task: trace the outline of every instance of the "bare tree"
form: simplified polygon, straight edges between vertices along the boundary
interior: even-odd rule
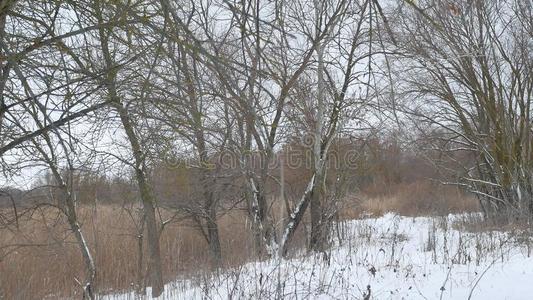
[[[526,17],[531,15],[531,4],[520,1],[476,1],[461,3],[445,1],[424,1],[416,3],[408,1],[396,7],[395,34],[405,55],[398,61],[403,64],[400,88],[406,96],[415,97],[424,100],[407,108],[408,113],[434,128],[441,128],[447,133],[435,139],[437,148],[450,158],[461,151],[470,153],[477,158],[474,166],[464,166],[455,183],[476,194],[480,199],[485,215],[489,217],[508,210],[529,216],[532,210],[531,197],[531,97],[533,90],[531,48],[527,41],[531,39],[531,20]]]
[[[354,85],[367,87],[358,91],[365,90],[369,87],[364,80],[368,78],[371,70],[364,70],[364,62],[372,60],[372,50],[368,45],[368,31],[369,25],[366,21],[370,19],[370,6],[375,4],[367,0],[360,3],[348,3],[339,1],[323,3],[315,2],[315,29],[318,34],[326,36],[317,47],[316,77],[311,77],[316,79],[316,91],[311,95],[317,100],[301,99],[308,104],[301,103],[298,109],[308,116],[303,122],[303,128],[309,128],[311,133],[313,159],[312,176],[302,196],[291,215],[284,231],[279,250],[282,255],[286,253],[288,244],[297,227],[301,221],[309,204],[311,208],[311,228],[310,249],[317,251],[324,251],[328,240],[329,224],[336,213],[334,203],[330,203],[331,207],[326,206],[327,191],[326,182],[328,169],[327,165],[329,149],[335,138],[343,132],[343,127],[358,117],[363,110],[369,94],[365,92],[361,94],[354,92]],[[334,22],[332,27],[326,27],[328,18],[335,15],[337,10],[340,14],[340,20]],[[327,62],[324,52],[336,53]],[[345,35],[343,31],[347,28],[350,34]],[[292,123],[295,128],[301,128],[296,124]],[[359,70],[362,66],[363,72]]]
[[[124,87],[120,80],[117,60],[125,59],[115,51],[123,46],[123,33],[113,31],[107,28],[100,27],[97,36],[105,69],[110,70],[105,75],[103,82],[106,88],[106,95],[117,113],[127,138],[134,161],[132,165],[139,190],[140,198],[143,206],[146,231],[146,243],[148,251],[148,258],[149,282],[152,288],[152,296],[156,297],[162,294],[164,288],[159,237],[159,228],[157,224],[156,205],[156,199],[149,181],[146,146],[142,144],[139,130],[130,107],[135,106],[140,106],[141,112],[146,90],[141,89],[141,93],[133,96],[133,100],[126,99],[119,88]],[[98,1],[93,1],[92,6],[98,24],[106,23],[107,14],[122,12],[123,16],[119,14],[111,18],[122,17],[138,20],[139,16],[134,14],[139,5],[145,8],[150,7],[149,3],[132,3],[127,7],[116,6]],[[126,60],[130,59],[127,46],[132,43],[126,39]],[[135,28],[125,28],[127,38],[131,38],[129,31]],[[135,49],[134,53],[148,54],[141,49]],[[135,44],[140,48],[142,44]]]
[[[236,46],[235,53],[243,53],[234,60],[237,68],[244,66],[244,71],[231,72],[219,65],[214,65],[221,83],[229,95],[228,99],[234,104],[239,134],[234,135],[237,152],[243,154],[241,161],[244,171],[250,216],[253,223],[256,245],[259,254],[277,255],[279,242],[271,216],[267,186],[272,177],[269,167],[275,158],[275,149],[283,139],[283,125],[287,104],[294,95],[293,90],[299,79],[311,65],[315,51],[328,34],[329,28],[335,26],[343,13],[344,3],[334,5],[330,15],[324,19],[322,31],[308,32],[306,28],[304,4],[298,1],[289,3],[280,0],[263,7],[259,0],[243,3],[228,3],[229,8],[239,25],[240,45]],[[261,7],[266,11],[270,10],[275,12],[273,20],[267,21],[263,19]],[[259,166],[253,164],[250,153],[256,153],[260,158]],[[306,48],[302,49],[294,39],[305,42]],[[267,42],[270,38],[276,40],[274,44]]]

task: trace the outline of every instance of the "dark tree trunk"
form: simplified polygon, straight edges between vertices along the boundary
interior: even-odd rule
[[[220,242],[218,226],[216,220],[216,210],[212,208],[209,212],[209,215],[206,221],[207,229],[207,234],[209,246],[210,251],[212,259],[212,265],[217,268],[221,266],[222,260],[222,255]]]
[[[311,224],[311,228],[310,241],[309,248],[314,251],[322,252],[326,249],[327,235],[327,231],[324,213],[323,201],[324,195],[323,180],[323,176],[317,176],[311,197],[310,202]]]
[[[156,216],[155,205],[155,198],[146,177],[144,170],[144,162],[141,147],[127,111],[116,97],[115,99],[118,112],[127,136],[130,142],[135,162],[135,172],[144,212],[146,229],[147,233],[146,239],[148,252],[148,264],[150,283],[152,290],[152,297],[157,297],[161,295],[164,289],[159,238],[159,233]]]

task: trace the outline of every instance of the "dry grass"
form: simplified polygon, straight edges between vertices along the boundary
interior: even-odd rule
[[[394,212],[406,216],[442,215],[446,215],[450,213],[471,212],[475,212],[479,211],[479,204],[476,198],[466,194],[451,186],[443,186],[426,181],[418,181],[408,184],[399,184],[391,188],[387,189],[387,193],[366,193],[364,192],[359,195],[352,195],[347,202],[347,207],[343,210],[342,217],[347,219],[354,218],[358,218],[369,215],[372,216],[380,216],[388,212]]]
[[[34,211],[20,220],[20,229],[13,231],[0,228],[0,299],[57,299],[61,297],[80,298],[81,287],[77,281],[84,281],[84,267],[80,252],[71,235],[65,219],[49,208],[42,208]],[[131,217],[124,208],[110,205],[99,205],[95,207],[79,207],[79,214],[83,224],[82,228],[96,260],[97,274],[97,288],[100,293],[123,291],[134,289],[137,283],[138,269],[138,241],[135,223],[136,217]],[[477,210],[477,201],[451,188],[440,187],[421,182],[412,184],[395,186],[391,195],[363,195],[359,197],[349,197],[341,215],[343,219],[359,218],[366,214],[378,216],[391,211],[410,216],[443,214]],[[161,242],[165,281],[168,282],[182,276],[200,275],[209,269],[209,257],[207,245],[203,237],[189,221],[181,221],[168,224],[162,233]],[[220,218],[219,225],[225,266],[236,266],[254,258],[253,240],[245,212],[236,210]],[[297,250],[305,248],[308,216],[306,217],[292,243],[292,248]],[[162,219],[170,217],[170,211],[161,210]],[[281,208],[277,219],[278,225],[283,223]]]
[[[516,214],[508,213],[509,214],[501,213],[501,215],[486,218],[480,213],[477,214],[467,214],[456,220],[453,224],[454,228],[461,231],[475,233],[495,231],[514,233],[520,232],[522,233],[527,232],[530,236],[533,231],[533,224],[530,217],[521,217]]]
[[[79,298],[81,289],[77,281],[83,281],[84,268],[80,253],[70,234],[64,219],[58,216],[50,209],[36,210],[32,216],[20,220],[21,226],[18,231],[0,230],[0,269],[0,299],[57,299],[61,297]],[[100,292],[132,289],[137,282],[138,244],[135,225],[131,217],[121,207],[107,206],[98,206],[96,210],[85,207],[80,208],[80,214],[83,221],[83,229],[95,258],[97,269],[97,286]],[[181,275],[192,275],[209,268],[209,260],[206,242],[200,234],[188,222],[167,224],[162,234],[161,241],[165,281],[170,281]],[[247,237],[250,231],[246,226],[246,219],[241,212],[235,212],[221,218],[219,222],[222,246],[226,265],[236,265],[244,262],[252,257],[253,250],[252,239]]]

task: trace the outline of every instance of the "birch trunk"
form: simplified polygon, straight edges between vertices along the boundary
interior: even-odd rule
[[[322,219],[323,211],[322,203],[324,195],[324,188],[323,183],[325,179],[325,170],[323,161],[324,159],[322,151],[322,135],[324,111],[324,43],[320,43],[317,47],[317,58],[318,62],[317,75],[317,106],[316,123],[314,135],[314,145],[313,149],[314,159],[314,171],[315,177],[312,195],[311,196],[311,228],[310,249],[316,251],[323,251],[324,247],[324,233],[322,229],[323,225]],[[318,20],[322,11],[322,2],[315,1],[316,20]]]
[[[74,235],[78,246],[82,255],[85,266],[86,277],[83,286],[83,299],[95,299],[95,290],[96,267],[88,245],[82,232],[78,220],[76,209],[75,200],[69,188],[63,179],[57,166],[57,164],[52,158],[54,154],[49,155],[37,142],[33,141],[36,148],[41,154],[44,160],[48,166],[59,188],[61,196],[59,200],[59,207],[61,207],[66,216],[71,231]],[[44,133],[43,137],[52,152],[54,148],[49,135]],[[62,140],[60,140],[60,144],[65,150],[66,148]]]

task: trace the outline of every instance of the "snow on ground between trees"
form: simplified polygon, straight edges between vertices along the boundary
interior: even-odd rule
[[[274,259],[261,262],[253,262],[239,267],[197,276],[193,279],[177,280],[166,285],[165,292],[159,299],[470,299],[530,299],[533,292],[533,260],[530,256],[530,237],[518,229],[512,232],[486,231],[474,233],[456,230],[456,225],[473,215],[451,215],[447,217],[404,217],[388,214],[382,217],[342,222],[335,233],[336,241],[328,254],[329,259],[322,254],[296,254],[295,258],[278,260]],[[131,294],[109,295],[103,299],[138,299],[137,295]],[[370,290],[370,298],[365,298]]]

